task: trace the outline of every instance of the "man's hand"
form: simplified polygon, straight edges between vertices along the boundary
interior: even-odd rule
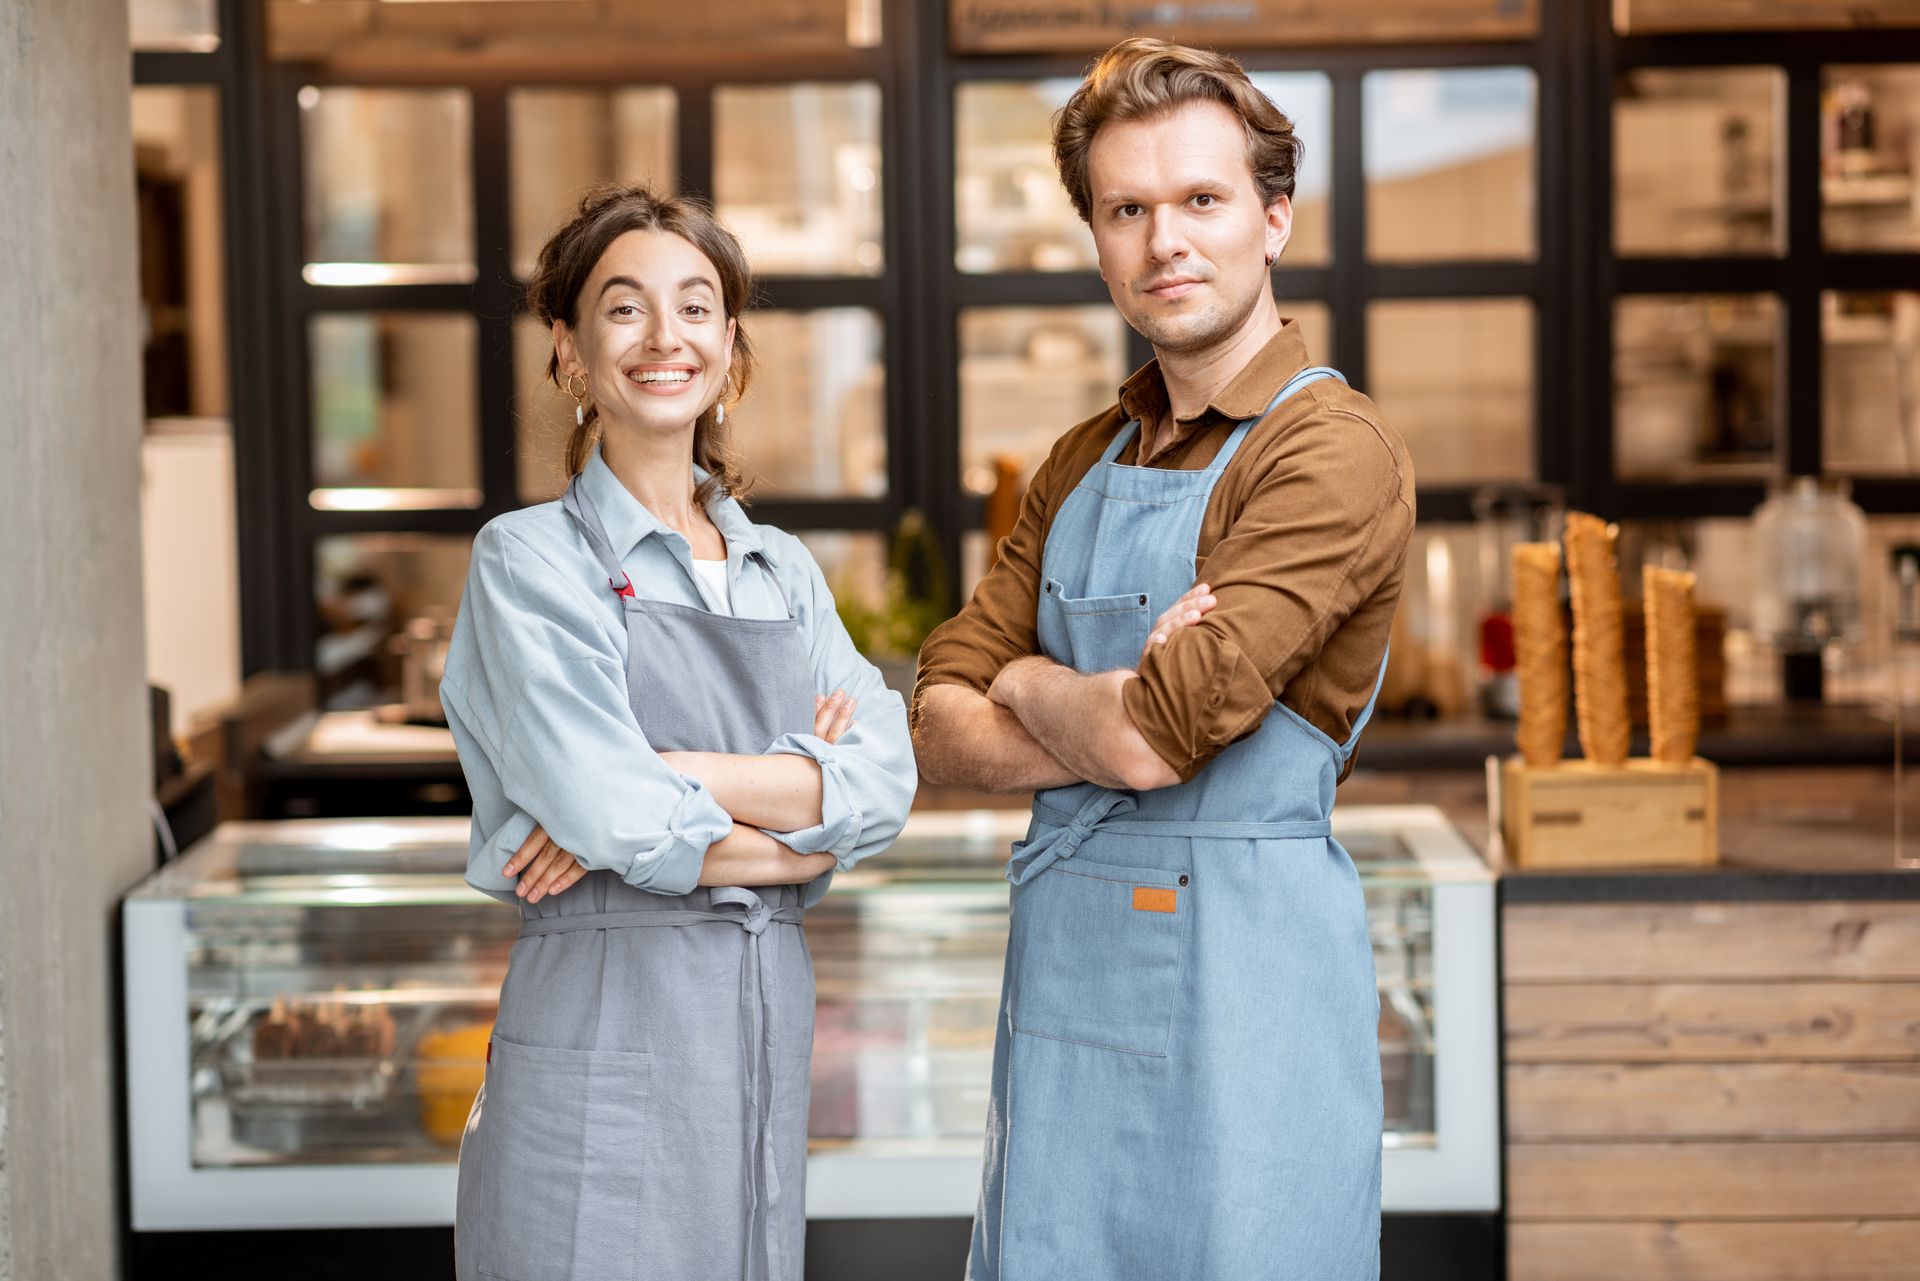
[[[836,690],[832,696],[816,695],[816,716],[814,734],[830,744],[835,744],[853,723],[858,701],[843,690]]]

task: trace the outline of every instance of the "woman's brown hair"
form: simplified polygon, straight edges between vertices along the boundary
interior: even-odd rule
[[[1095,134],[1107,123],[1155,117],[1192,101],[1218,101],[1239,116],[1246,130],[1249,166],[1264,205],[1293,194],[1303,147],[1288,117],[1254,86],[1239,63],[1228,56],[1147,37],[1133,37],[1114,45],[1094,64],[1083,83],[1054,118],[1053,147],[1059,174],[1080,217],[1090,222],[1091,198],[1088,186],[1088,157]]]
[[[586,194],[573,218],[552,235],[542,249],[525,291],[530,309],[547,329],[558,319],[572,329],[578,325],[579,298],[600,259],[618,237],[630,231],[657,231],[677,234],[702,251],[718,272],[724,315],[736,323],[727,386],[717,404],[733,405],[744,395],[756,366],[753,349],[741,317],[751,303],[753,284],[746,256],[735,236],[720,223],[707,204],[689,197],[663,197],[640,185],[606,185]],[[695,421],[692,460],[710,474],[695,496],[703,504],[718,494],[740,497],[747,487],[729,433],[710,407]],[[580,473],[600,432],[598,407],[589,403],[583,421],[569,435],[565,462],[570,476]],[[547,377],[560,387],[558,352],[549,357]]]

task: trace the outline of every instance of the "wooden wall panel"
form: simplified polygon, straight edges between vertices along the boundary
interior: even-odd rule
[[[1786,983],[1513,985],[1506,991],[1505,1052],[1508,1062],[1827,1060],[1920,1059],[1920,983]]]
[[[1880,1064],[1753,1063],[1741,1064],[1549,1064],[1512,1066],[1506,1072],[1506,1121],[1510,1142],[1619,1138],[1920,1139],[1920,1062]]]
[[[1565,906],[1514,905],[1503,912],[1503,975],[1506,983],[1629,980],[1851,979],[1920,980],[1920,904],[1860,902],[1736,903],[1638,903]]]
[[[1748,902],[1512,905],[1503,910],[1506,1179],[1510,1281],[1883,1281],[1920,1279],[1920,902]]]
[[[1833,1221],[1556,1224],[1517,1224],[1509,1232],[1509,1273],[1511,1281],[1788,1281],[1911,1281],[1920,1267],[1920,1221],[1837,1220]]]
[[[1737,1219],[1920,1217],[1920,1142],[1894,1140],[1875,1142],[1632,1142],[1513,1144],[1508,1149],[1508,1216],[1511,1223],[1531,1219],[1556,1220],[1728,1218]]]

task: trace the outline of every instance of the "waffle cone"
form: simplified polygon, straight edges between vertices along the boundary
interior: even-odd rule
[[[1585,757],[1596,764],[1618,766],[1627,761],[1631,739],[1625,667],[1621,593],[1616,554],[1618,528],[1585,513],[1568,514],[1565,545],[1573,611],[1572,661],[1579,736]]]
[[[1697,749],[1700,718],[1698,691],[1694,592],[1694,574],[1651,567],[1644,570],[1648,704],[1652,757],[1669,764],[1684,764],[1692,759]]]
[[[1513,548],[1513,618],[1516,670],[1519,683],[1520,705],[1517,745],[1528,766],[1547,767],[1561,760],[1566,731],[1569,680],[1568,641],[1559,590],[1561,550],[1553,543],[1522,543]]]

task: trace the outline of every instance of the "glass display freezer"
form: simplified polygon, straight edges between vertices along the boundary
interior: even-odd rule
[[[467,821],[435,818],[226,824],[128,895],[123,912],[134,1227],[138,1230],[436,1225],[452,1222],[457,1142],[482,1075],[497,993],[519,925],[517,913],[464,885]],[[1008,915],[1007,848],[1026,830],[1026,811],[916,811],[894,849],[838,880],[806,922],[819,982],[807,1203],[810,1218],[965,1217],[974,1213]],[[1334,829],[1359,866],[1369,907],[1380,996],[1380,1035],[1386,1110],[1383,1199],[1386,1211],[1489,1211],[1499,1206],[1493,878],[1471,846],[1430,806],[1340,809]]]

